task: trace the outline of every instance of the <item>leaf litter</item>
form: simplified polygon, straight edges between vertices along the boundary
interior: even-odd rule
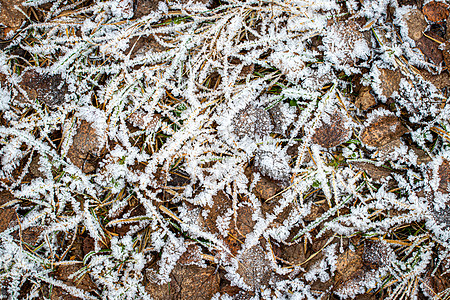
[[[449,177],[450,147],[448,53],[449,4],[445,1],[309,1],[127,1],[4,1],[0,5],[0,216],[1,296],[10,299],[444,299],[450,296],[448,274],[450,266]]]

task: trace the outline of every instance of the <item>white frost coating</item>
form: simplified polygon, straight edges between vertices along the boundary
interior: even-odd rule
[[[206,4],[159,2],[157,10],[139,19],[133,19],[130,0],[96,2],[80,9],[63,1],[53,1],[46,23],[34,23],[12,40],[13,47],[19,46],[43,63],[39,73],[60,74],[69,87],[65,103],[55,109],[21,101],[21,75],[12,73],[11,64],[16,58],[9,49],[0,53],[0,72],[8,77],[0,86],[1,125],[0,130],[0,189],[13,195],[1,209],[17,213],[8,229],[0,233],[0,266],[8,283],[7,292],[17,299],[24,282],[57,285],[77,296],[89,298],[89,294],[53,278],[52,264],[72,264],[71,238],[82,228],[94,245],[83,258],[83,271],[97,284],[101,299],[151,299],[143,282],[168,283],[180,257],[192,243],[199,247],[196,255],[204,259],[197,265],[219,268],[234,285],[255,293],[254,299],[317,299],[321,296],[313,286],[336,279],[339,255],[352,248],[358,256],[366,240],[390,240],[361,255],[373,270],[363,269],[344,286],[330,288],[323,293],[335,293],[344,298],[382,287],[381,279],[393,278],[388,284],[392,290],[411,300],[419,296],[410,283],[424,280],[433,267],[442,268],[450,250],[448,216],[449,191],[447,166],[450,156],[448,141],[450,111],[446,97],[434,84],[409,71],[413,65],[430,72],[434,67],[425,62],[418,49],[398,39],[396,29],[387,19],[387,5],[396,10],[394,22],[406,37],[404,19],[407,9],[390,0],[343,1],[234,1],[210,10]],[[402,141],[394,141],[385,149],[366,149],[351,128],[360,130],[387,116],[397,116],[409,132]],[[101,153],[89,153],[86,158],[95,162],[95,172],[86,175],[66,158],[78,128],[83,120],[93,125]],[[343,115],[344,126],[353,136],[335,148],[326,149],[313,145],[316,129],[323,125],[334,126],[332,117],[338,106]],[[361,83],[375,95],[378,107],[365,113],[354,112],[355,74],[364,74]],[[285,247],[308,247],[325,238],[313,264],[278,257]],[[382,68],[402,73],[399,86],[395,86],[389,104],[383,95]],[[252,274],[238,270],[247,252],[261,246],[265,250],[250,260],[261,268]],[[17,235],[31,229],[43,229],[36,236],[38,245],[24,245]],[[375,168],[375,173],[352,166],[351,159]],[[232,299],[223,293],[215,293],[212,299]],[[347,246],[357,235],[361,240],[353,246]],[[383,180],[376,177],[379,170],[387,173]],[[29,37],[38,42],[29,45],[24,42]],[[411,233],[417,224],[421,224],[418,234]],[[27,2],[32,7],[47,1]],[[366,26],[357,22],[367,17]],[[395,124],[388,131],[398,130]],[[401,236],[401,245],[394,243]]]

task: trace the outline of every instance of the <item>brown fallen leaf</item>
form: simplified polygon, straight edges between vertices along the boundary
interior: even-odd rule
[[[357,108],[363,111],[367,110],[371,107],[377,104],[377,103],[374,96],[370,93],[371,88],[362,88],[358,96],[355,101],[355,104]]]
[[[391,175],[394,172],[386,168],[375,166],[374,164],[366,162],[360,162],[354,161],[356,162],[351,162],[351,165],[356,167],[358,169],[366,172],[368,176],[375,180],[375,181],[379,181],[381,179]]]
[[[448,41],[443,44],[444,45],[440,45],[443,47],[443,58],[446,66],[449,71],[450,65],[450,40],[446,40]]]
[[[210,207],[208,207],[209,211],[210,212],[206,215],[201,214],[199,217],[200,218],[199,222],[204,226],[205,226],[208,231],[212,233],[219,233],[216,222],[218,217],[226,214],[229,209],[232,209],[232,201],[223,191],[219,191],[217,194],[212,197],[213,201],[213,205]]]
[[[322,119],[322,123],[320,127],[317,128],[312,138],[312,142],[321,146],[325,148],[332,148],[337,146],[343,143],[348,140],[351,134],[351,130],[346,121],[342,113],[336,110],[333,114],[327,114],[327,120]]]
[[[202,263],[203,259],[202,258],[202,253],[201,249],[198,245],[194,244],[189,244],[186,251],[182,254],[178,261],[179,264],[184,265],[194,265]]]
[[[402,78],[404,77],[400,71],[398,70],[392,71],[394,70],[386,69],[382,69],[379,69],[380,73],[379,79],[380,81],[381,94],[387,98],[391,97],[393,93],[398,91],[400,87],[400,83]]]
[[[366,242],[365,244],[358,247],[353,251],[348,249],[338,257],[336,265],[336,271],[334,291],[338,295],[344,297],[350,297],[358,300],[357,294],[362,294],[361,299],[373,299],[370,294],[363,294],[365,289],[366,281],[373,280],[378,276],[377,271],[380,267],[385,265],[386,261],[384,245],[378,242]],[[390,250],[386,248],[386,253]]]
[[[247,105],[247,107],[239,111],[232,121],[233,131],[239,138],[249,137],[253,139],[261,139],[265,136],[267,136],[271,133],[273,129],[272,122],[269,112],[268,112],[262,108],[251,105]]]
[[[255,68],[255,65],[253,64],[249,64],[251,65],[244,65],[241,70],[239,74],[239,77],[242,78],[246,78],[247,75],[252,74]],[[242,62],[239,58],[233,57],[234,58],[230,58],[230,64],[234,65],[238,65],[242,64]]]
[[[448,193],[448,189],[450,186],[450,161],[446,160],[443,160],[438,169],[437,176],[438,176],[437,180],[439,181],[438,190],[443,193]],[[433,176],[433,180],[434,178],[434,174],[431,174],[431,170],[430,172],[431,176]]]
[[[76,265],[61,265],[56,268],[55,274],[57,279],[60,280],[67,285],[76,287],[87,292],[93,291],[97,288],[96,284],[93,282],[88,273],[85,273],[72,279],[68,278],[73,274],[78,271],[83,267],[80,263]],[[73,296],[69,293],[63,289],[59,287],[55,287],[52,291],[51,300],[75,300],[80,298]]]
[[[410,148],[417,156],[417,162],[419,165],[422,164],[426,164],[431,161],[431,157],[423,150],[419,148],[414,146],[410,146]]]
[[[170,283],[163,284],[161,285],[156,282],[150,282],[145,288],[148,293],[156,300],[192,300],[196,299],[203,300],[208,300],[212,298],[214,294],[220,291],[219,277],[214,267],[209,266],[204,268],[194,265],[182,266],[184,265],[177,264],[170,275],[171,280]]]
[[[444,203],[445,204],[438,207],[435,204],[436,193],[432,191],[433,192],[425,192],[426,198],[429,203],[429,210],[433,219],[435,220],[435,222],[441,225],[445,228],[450,228],[450,200],[447,199]],[[435,171],[430,168],[429,172],[430,180],[434,182],[437,180],[438,183],[437,188],[437,192],[448,195],[450,186],[450,161],[444,159],[439,166],[436,174],[434,173]]]
[[[160,44],[153,35],[148,36],[140,36],[134,37],[130,39],[128,48],[124,52],[124,54],[129,55],[132,60],[137,57],[145,54],[150,51],[159,52],[163,52],[169,49],[168,48]],[[162,38],[162,36],[159,37]]]
[[[288,245],[284,245],[281,247],[274,247],[274,252],[276,256],[282,258],[283,260],[288,262],[294,265],[298,265],[302,263],[306,260],[306,256],[304,244],[302,243],[298,243],[296,244]]]
[[[249,202],[240,202],[237,211],[236,226],[232,226],[230,231],[233,235],[241,238],[245,238],[247,234],[252,233],[255,223],[257,222],[253,220],[252,216],[254,212],[254,209]]]
[[[438,299],[446,296],[443,295],[450,285],[450,280],[448,276],[439,274],[440,272],[437,273],[432,275],[430,270],[425,276],[423,280],[424,292],[429,295],[430,298],[436,298]],[[442,297],[440,296],[438,295],[442,295]]]
[[[255,185],[253,192],[254,192],[256,196],[265,201],[271,198],[281,191],[281,188],[279,184],[273,180],[268,177],[264,176],[261,176],[258,181]],[[252,172],[252,181],[254,177],[253,173]]]
[[[448,18],[449,14],[449,10],[448,12],[449,5],[443,2],[437,1],[432,1],[424,5],[423,10],[424,15],[426,16],[429,21],[434,22],[441,22],[445,21]]]
[[[417,46],[428,59],[435,64],[438,65],[442,62],[444,58],[443,55],[443,51],[439,48],[440,44],[436,41],[443,42],[441,38],[437,36],[430,32],[425,33],[427,36],[423,36],[418,40],[417,41]]]
[[[362,269],[363,265],[363,261],[362,256],[363,252],[362,248],[359,248],[355,251],[348,249],[343,253],[338,256],[336,264],[336,270],[338,274],[339,279],[345,281],[352,277],[358,270]],[[340,280],[335,280],[338,281]]]
[[[368,37],[365,33],[360,31],[361,27],[355,20],[351,19],[339,22],[335,22],[334,19],[329,19],[329,31],[331,35],[336,36],[342,41],[341,43],[332,45],[329,50],[329,52],[334,54],[342,63],[346,63],[353,67],[357,63],[358,59],[364,58],[365,54],[364,55],[365,51],[361,51],[361,49],[368,49]]]
[[[431,82],[434,86],[440,90],[447,88],[450,84],[450,76],[448,72],[442,72],[439,74],[433,74],[425,70],[420,70],[420,74],[423,78],[425,80]],[[435,101],[439,101],[439,99],[435,99]]]
[[[21,25],[26,19],[25,15],[14,7],[16,6],[24,12],[26,13],[27,9],[22,5],[23,0],[0,0],[0,24],[2,24],[7,28],[3,32],[1,37],[4,38],[9,31],[18,29]]]
[[[96,168],[97,164],[96,163],[95,158],[98,154],[100,150],[99,145],[99,139],[97,134],[94,128],[88,122],[83,120],[80,124],[75,135],[74,135],[72,144],[69,149],[67,155],[71,162],[81,169],[83,172],[88,173],[93,172]]]
[[[6,207],[4,208],[0,208],[0,233],[2,232],[11,226],[16,220],[17,222],[16,212],[15,208],[10,207]],[[6,190],[2,190],[4,191],[0,191],[0,205],[3,205],[13,200],[14,196],[8,191]]]
[[[387,115],[379,118],[366,127],[362,132],[360,136],[360,140],[366,145],[372,147],[380,147],[385,145],[394,140],[399,138],[408,131],[401,123],[397,117],[392,115]]]
[[[244,282],[253,289],[257,289],[264,285],[267,286],[272,277],[272,269],[270,261],[267,257],[261,246],[258,245],[246,250],[243,254],[238,257],[239,262],[239,266],[236,273],[240,275]]]
[[[126,119],[130,123],[135,127],[139,128],[143,130],[149,130],[156,129],[161,116],[157,114],[150,114],[145,112],[141,110],[138,110],[134,112]]]
[[[135,4],[134,17],[136,18],[140,18],[144,16],[149,14],[149,13],[157,10],[158,8],[159,0],[134,0]]]
[[[389,247],[382,243],[378,241],[369,241],[364,242],[363,248],[362,261],[366,269],[370,270],[379,268],[385,266],[389,263],[389,259],[391,255],[392,251]]]
[[[52,108],[65,102],[65,95],[68,91],[68,88],[60,74],[56,75],[41,74],[33,70],[29,70],[24,72],[22,76],[22,80],[20,84],[22,88],[26,91],[29,98],[32,101],[36,100],[47,105]]]
[[[417,41],[423,36],[423,32],[424,32],[428,25],[426,21],[425,17],[422,12],[418,9],[414,8],[409,11],[406,15],[406,22],[408,29],[408,35],[412,40]]]
[[[12,225],[16,223],[15,221],[17,220],[16,215],[16,211],[15,209],[10,207],[5,207],[7,208],[0,208],[0,233],[4,231],[10,227]]]

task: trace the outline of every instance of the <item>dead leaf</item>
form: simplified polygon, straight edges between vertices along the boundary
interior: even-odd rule
[[[396,116],[390,115],[381,117],[377,120],[372,123],[363,130],[360,136],[361,141],[366,145],[372,147],[380,147],[385,145],[394,140],[399,138],[408,131],[401,123],[399,119]]]
[[[16,221],[17,221],[16,212],[15,208],[10,207],[6,207],[4,208],[0,208],[0,233],[7,229]],[[14,196],[9,192],[6,190],[2,190],[4,191],[0,191],[0,205],[3,205],[13,200]]]
[[[189,244],[186,251],[182,254],[178,261],[179,264],[184,265],[195,265],[201,263],[203,260],[201,255],[202,253],[201,249],[198,245],[194,244]]]
[[[253,64],[249,64],[251,65],[244,65],[241,70],[239,74],[239,77],[242,78],[246,78],[247,75],[252,74],[255,68],[255,65]],[[233,57],[234,58],[230,58],[230,64],[233,65],[238,65],[242,64],[242,62],[239,58]]]
[[[445,64],[448,70],[450,67],[450,40],[446,40],[448,41],[445,44],[441,45],[443,48],[443,57]],[[450,24],[450,21],[449,22]]]
[[[348,140],[351,134],[351,130],[349,126],[347,126],[346,121],[342,113],[336,110],[333,114],[327,114],[326,119],[322,118],[322,122],[321,126],[317,128],[312,138],[312,142],[316,144],[320,145],[325,148],[332,148],[337,146],[343,143]]]
[[[446,3],[438,1],[432,1],[424,5],[423,10],[424,15],[426,16],[429,21],[434,22],[441,22],[446,20],[449,14],[448,7],[450,7]]]
[[[272,276],[272,269],[270,261],[261,247],[258,245],[246,250],[243,254],[238,257],[239,262],[239,266],[236,273],[240,275],[243,280],[246,284],[254,289],[257,289],[263,285],[267,286]]]
[[[141,36],[133,37],[130,39],[128,48],[124,52],[124,54],[129,55],[132,60],[137,57],[145,54],[150,51],[159,52],[163,52],[169,49],[168,48],[160,44],[154,36],[150,35],[151,36]],[[159,38],[163,38],[163,36],[159,34]],[[147,1],[150,2],[152,1]]]
[[[360,162],[354,161],[356,162],[351,162],[351,165],[367,173],[367,175],[376,181],[378,181],[383,178],[385,178],[389,176],[394,172],[386,168],[375,166],[374,164],[366,162]]]
[[[388,69],[379,69],[380,73],[379,79],[380,81],[381,94],[387,98],[391,97],[393,93],[398,91],[400,87],[400,83],[402,78],[404,77],[399,70],[395,70],[395,71]]]
[[[134,112],[127,118],[127,121],[133,125],[135,127],[139,128],[143,130],[151,130],[156,128],[161,117],[157,114],[150,114],[145,112],[141,110],[138,110]]]
[[[370,93],[370,89],[368,88],[364,88],[366,89],[361,89],[361,90],[358,96],[355,101],[355,104],[357,108],[363,111],[367,110],[371,107],[377,104],[377,103],[374,96]]]
[[[93,172],[96,168],[96,157],[100,151],[99,144],[99,139],[97,134],[95,130],[91,125],[92,124],[83,120],[80,124],[75,135],[74,135],[72,144],[69,149],[67,155],[71,162],[81,169],[83,172],[88,173]]]
[[[339,274],[339,276],[344,281],[352,277],[356,272],[362,268],[363,264],[362,254],[362,250],[363,249],[359,248],[355,251],[348,249],[343,253],[339,255],[336,264],[336,270]]]
[[[262,108],[251,105],[247,105],[247,107],[239,111],[232,121],[233,131],[239,138],[249,137],[253,139],[261,139],[265,136],[267,136],[272,132],[273,128],[271,119],[270,115],[267,111]]]
[[[439,74],[433,74],[425,70],[421,70],[420,73],[424,80],[431,82],[434,86],[440,90],[447,88],[450,84],[450,76],[448,72],[443,72]],[[438,101],[438,99],[435,100]]]
[[[0,233],[4,231],[9,228],[12,224],[14,224],[17,219],[16,216],[16,212],[14,208],[8,207],[6,208],[0,208]]]
[[[379,268],[385,266],[389,263],[389,259],[392,251],[388,246],[378,241],[365,241],[363,247],[363,251],[362,260],[365,267],[370,270]]]
[[[408,35],[412,40],[417,41],[423,36],[423,33],[429,24],[426,21],[425,17],[422,12],[418,9],[414,8],[409,11],[406,15],[406,22],[408,30]]]
[[[303,243],[296,243],[298,244],[286,245],[281,246],[283,247],[278,247],[273,250],[277,253],[276,255],[286,261],[294,265],[298,265],[302,263],[306,260],[305,248]]]
[[[438,188],[440,192],[444,193],[448,193],[448,189],[450,185],[450,161],[446,160],[444,160],[441,165],[440,165],[438,170],[439,182],[439,186]]]
[[[27,9],[22,5],[23,0],[0,0],[0,24],[2,24],[10,30],[15,30],[20,27],[22,23],[26,20],[26,16],[21,12],[14,7],[16,6],[20,9],[26,13]]]
[[[55,274],[57,279],[62,281],[66,284],[70,286],[74,286],[78,288],[88,292],[96,289],[97,287],[90,277],[89,273],[81,273],[80,275],[73,278],[69,278],[71,275],[80,270],[84,266],[81,264],[71,264],[69,265],[59,265],[56,269]]]
[[[157,10],[158,9],[158,5],[160,1],[156,0],[135,0],[135,4],[134,17],[136,18],[140,18],[144,16],[149,14],[149,13]]]
[[[261,198],[264,202],[265,201],[271,198],[281,191],[281,187],[278,184],[278,183],[268,177],[264,176],[261,176],[255,186],[253,191],[257,197]],[[252,172],[252,178],[250,179],[254,180],[254,176]]]
[[[439,65],[443,60],[443,53],[441,49],[439,49],[440,44],[435,41],[442,41],[439,37],[435,35],[430,32],[427,33],[428,36],[423,36],[417,41],[417,45],[418,47],[422,52],[425,56],[427,58],[436,65]]]
[[[167,300],[171,299],[176,300],[192,300],[196,299],[203,300],[208,300],[212,298],[215,293],[219,292],[220,288],[218,275],[215,268],[210,266],[204,268],[194,265],[184,266],[177,264],[170,275],[171,280],[170,283],[163,284],[161,285],[156,282],[150,282],[145,289],[155,300]]]
[[[33,70],[29,70],[22,74],[22,80],[20,83],[21,87],[27,92],[28,98],[32,101],[36,100],[47,105],[52,108],[65,102],[65,96],[68,92],[68,88],[60,74],[56,75],[41,74]]]

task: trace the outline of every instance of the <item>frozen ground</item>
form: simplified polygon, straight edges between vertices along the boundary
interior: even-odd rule
[[[367,0],[330,1],[321,0],[177,2],[135,1],[1,0],[0,13],[0,152],[0,269],[1,297],[11,299],[450,299],[450,195],[449,53],[450,21],[447,1]]]

